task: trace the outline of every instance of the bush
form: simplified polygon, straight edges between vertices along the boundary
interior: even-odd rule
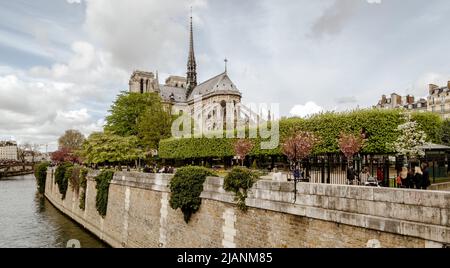
[[[199,210],[201,203],[200,195],[203,190],[203,184],[207,176],[214,176],[214,173],[208,169],[201,167],[195,167],[191,166],[189,167],[185,167],[178,169],[175,175],[170,183],[171,197],[169,202],[171,207],[176,210],[176,209],[180,208],[184,215],[184,219],[186,223],[188,223],[192,215]]]
[[[246,211],[247,207],[245,203],[245,199],[247,198],[247,191],[253,186],[254,182],[258,179],[258,175],[254,172],[246,168],[242,167],[236,167],[231,170],[232,171],[225,176],[223,188],[227,191],[231,191],[235,193],[235,200],[237,203],[238,208],[242,211]]]
[[[87,178],[88,170],[85,168],[81,168],[80,173],[79,187],[81,190],[79,204],[80,209],[85,210],[86,193],[87,183]]]
[[[47,174],[47,169],[50,164],[49,162],[43,162],[35,166],[34,172],[37,183],[39,193],[44,194],[45,190],[45,186]]]
[[[102,217],[106,216],[108,200],[108,195],[110,182],[113,178],[114,174],[114,170],[102,170],[99,175],[95,177],[97,193],[96,200],[96,207],[98,212]]]
[[[61,164],[56,168],[55,175],[55,182],[58,186],[59,191],[62,195],[62,199],[65,199],[66,194],[68,186],[68,182],[70,175],[66,175],[66,173],[69,174],[70,170],[68,173],[69,168],[73,167],[73,163],[66,162]]]
[[[306,119],[298,118],[281,119],[279,123],[280,139],[280,144],[288,137],[299,131],[305,131],[314,133],[323,141],[314,149],[313,154],[339,153],[338,139],[341,132],[356,134],[360,134],[363,127],[368,135],[368,139],[362,152],[368,154],[387,154],[394,153],[392,148],[388,145],[395,141],[398,135],[397,129],[398,125],[404,123],[404,117],[401,110],[395,109],[391,110],[373,109],[368,109],[349,112],[335,113],[331,112],[319,114]],[[231,157],[235,156],[233,148],[236,139],[220,138],[193,137],[191,138],[171,138],[160,142],[159,154],[162,159],[182,159]],[[437,142],[440,140],[442,120],[437,116],[431,113],[426,112],[422,113],[412,113],[412,118],[418,123],[420,128],[425,131],[431,142]],[[259,138],[251,139],[254,146],[249,156],[261,156],[282,155],[280,146],[278,148],[270,150],[262,150],[260,144],[262,140]],[[248,138],[248,128],[246,131]]]
[[[80,174],[81,167],[77,165],[75,165],[72,169],[71,174],[69,178],[69,184],[72,190],[73,190],[78,196],[80,187],[79,188]]]

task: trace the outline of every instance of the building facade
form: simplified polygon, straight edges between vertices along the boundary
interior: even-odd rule
[[[0,160],[10,160],[17,161],[18,159],[18,147],[16,142],[12,141],[0,141]]]
[[[446,86],[440,87],[436,85],[432,84],[429,85],[429,95],[427,99],[428,103],[428,111],[440,114],[443,119],[450,119],[450,81],[449,81]]]
[[[174,114],[189,114],[195,119],[202,119],[203,129],[207,131],[218,130],[225,127],[227,112],[233,106],[234,118],[243,117],[247,122],[260,120],[261,118],[248,108],[242,107],[241,102],[242,95],[240,91],[230,78],[225,67],[225,71],[201,83],[197,83],[197,65],[194,50],[194,41],[192,17],[190,19],[189,48],[186,77],[173,75],[168,77],[162,85],[159,80],[158,72],[134,71],[129,81],[129,91],[136,93],[146,93],[155,92],[159,94],[164,105]],[[201,108],[196,107],[201,99]],[[236,128],[236,119],[235,118],[234,122]],[[251,120],[256,117],[257,120]]]
[[[375,108],[386,109],[405,108],[403,109],[414,111],[427,111],[427,109],[428,103],[426,99],[422,98],[417,101],[416,101],[414,96],[410,95],[404,96],[399,95],[395,93],[392,93],[390,97],[385,96],[387,95],[382,95],[382,96]]]

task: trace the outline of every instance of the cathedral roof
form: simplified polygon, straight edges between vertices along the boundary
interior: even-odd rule
[[[187,88],[168,86],[170,85],[160,85],[160,95],[164,101],[173,101],[178,103],[182,102],[186,102],[193,101],[196,95],[200,95],[204,97],[209,95],[213,95],[218,93],[225,94],[239,95],[241,94],[237,88],[228,76],[226,72],[224,72],[202,83],[195,87],[191,94],[186,98]]]
[[[203,96],[216,93],[222,92],[230,94],[241,94],[237,88],[228,76],[226,72],[224,72],[196,86],[188,98],[188,101],[193,100],[196,95],[201,95]]]

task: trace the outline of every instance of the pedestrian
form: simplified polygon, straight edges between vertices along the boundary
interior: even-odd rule
[[[422,188],[423,174],[422,170],[421,170],[420,166],[416,166],[415,168],[414,177],[415,188],[417,189],[421,189]]]
[[[364,167],[360,174],[360,177],[359,175],[361,185],[365,185],[367,183],[370,176],[369,171],[367,167]]]
[[[413,169],[410,167],[408,170],[407,178],[406,182],[407,180],[407,188],[414,188],[414,174],[415,176]]]
[[[428,164],[426,163],[422,163],[422,168],[423,174],[422,178],[421,189],[426,190],[431,184],[430,178],[429,175],[429,171]]]
[[[347,169],[347,179],[349,184],[352,185],[353,185],[355,178],[355,172],[353,168],[354,167],[349,166]]]
[[[408,188],[408,181],[407,183],[408,175],[408,171],[407,167],[402,167],[402,169],[399,175],[400,175],[400,183],[401,188]]]
[[[299,181],[301,176],[300,173],[299,167],[296,165],[293,172],[294,179],[295,181]]]

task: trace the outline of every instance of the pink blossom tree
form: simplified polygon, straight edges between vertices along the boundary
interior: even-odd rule
[[[285,140],[282,146],[282,150],[283,154],[287,156],[289,160],[295,163],[295,166],[300,161],[308,157],[312,152],[314,148],[321,140],[317,137],[316,137],[314,133],[301,131],[297,133],[290,137]]]
[[[237,140],[234,145],[234,150],[236,155],[241,161],[242,166],[244,165],[244,161],[246,156],[250,153],[254,146],[253,142],[247,139],[239,139],[241,140]]]
[[[363,147],[365,141],[362,135],[357,135],[349,133],[344,133],[342,132],[339,137],[338,141],[339,147],[341,151],[345,156],[348,160],[349,165],[350,164],[352,160],[354,155],[360,151]]]

